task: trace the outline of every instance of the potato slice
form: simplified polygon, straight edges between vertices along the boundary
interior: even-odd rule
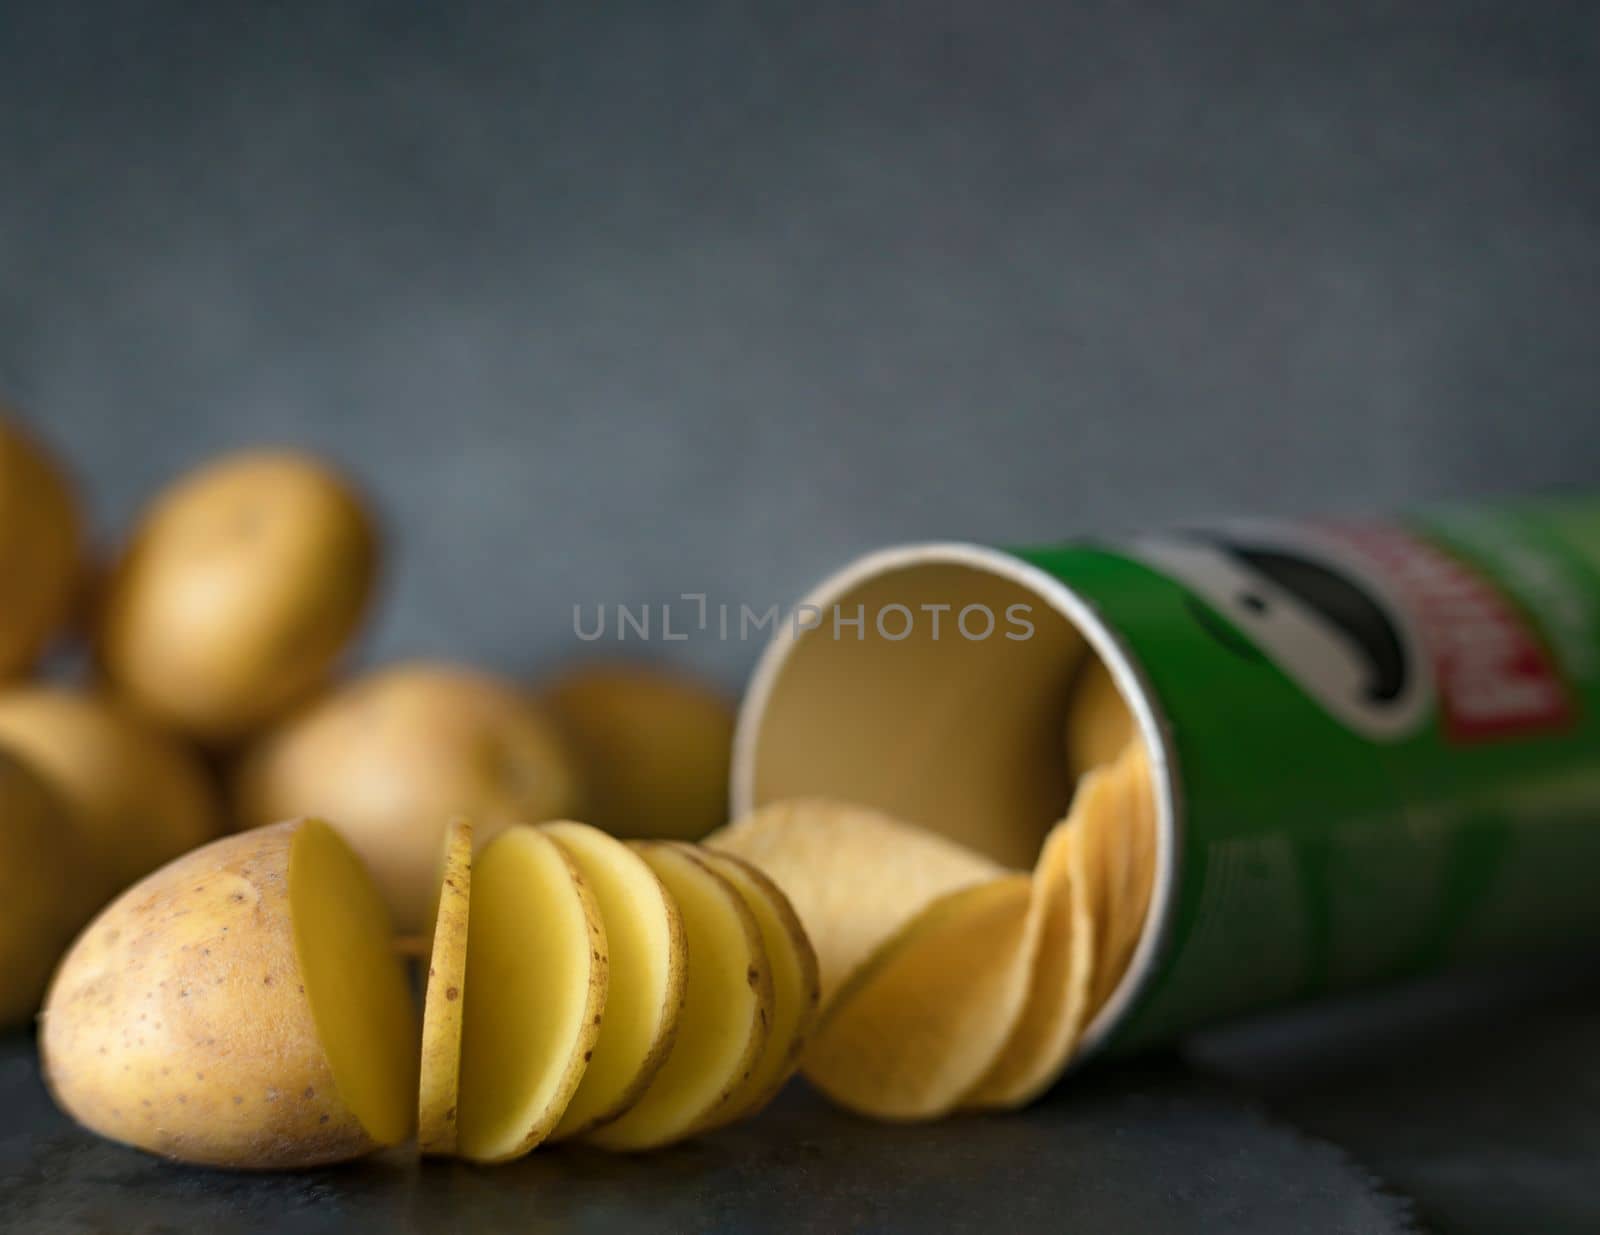
[[[949,840],[867,808],[821,799],[794,799],[769,805],[711,835],[704,844],[746,859],[770,877],[787,896],[819,958],[822,1007],[827,1008],[840,984],[886,941],[942,894],[1008,873],[1005,868]]]
[[[107,1137],[182,1161],[245,1168],[302,1167],[336,1162],[406,1140],[416,1113],[417,1035],[403,965],[391,952],[388,915],[369,875],[333,829],[318,821],[298,821],[224,838],[168,864],[117,899],[80,937],[58,972],[41,1019],[40,1047],[46,1079],[61,1106],[81,1123]]]
[[[593,894],[604,921],[609,955],[610,982],[604,1017],[590,1064],[551,1139],[573,1137],[629,1109],[666,1062],[673,1043],[684,998],[688,964],[684,927],[677,905],[645,860],[626,845],[595,828],[580,823],[557,822],[541,828],[563,848]]]
[[[776,1096],[795,1071],[815,1023],[820,1001],[820,982],[816,955],[792,907],[776,884],[751,864],[730,854],[702,849],[697,856],[734,886],[756,919],[773,974],[774,1012],[766,1043],[751,1074],[706,1127],[722,1126],[754,1115]]]
[[[950,1112],[992,1068],[1018,1023],[1027,998],[1032,966],[1025,949],[1031,879],[1020,872],[954,891],[935,901],[891,939],[850,979],[819,1027],[802,1067],[807,1077],[834,1101],[859,1113],[890,1120],[924,1120]]]
[[[1006,1046],[977,1087],[963,1101],[963,1105],[980,1108],[1021,1106],[1043,1092],[1057,1079],[1071,1057],[1088,1015],[1096,933],[1087,898],[1083,892],[1085,851],[1082,831],[1065,821],[1051,830],[1034,872],[1027,930],[1034,967],[1025,1006]]]
[[[588,1134],[588,1141],[605,1149],[633,1151],[658,1147],[687,1136],[707,1124],[753,1072],[767,1038],[774,1004],[772,977],[757,921],[731,883],[699,859],[691,847],[673,842],[634,842],[634,846],[672,895],[682,915],[689,957],[687,985],[676,1039],[665,1063],[638,1101],[617,1119]]]
[[[457,1140],[463,1000],[466,983],[472,867],[472,826],[467,820],[457,818],[448,824],[424,1001],[418,1110],[418,1142],[422,1154],[447,1156],[455,1154]]]
[[[578,1087],[598,1039],[608,991],[607,939],[597,903],[571,860],[554,840],[532,827],[518,825],[504,832],[479,855],[474,865],[467,961],[468,982],[463,1017],[457,1145],[459,1155],[481,1162],[507,1161],[526,1154],[554,1130]]]

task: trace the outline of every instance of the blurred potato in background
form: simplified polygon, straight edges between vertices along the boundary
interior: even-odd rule
[[[243,738],[316,692],[355,637],[370,603],[378,571],[379,542],[372,518],[353,485],[319,460],[292,451],[252,450],[229,455],[182,477],[150,504],[106,585],[99,625],[99,652],[102,669],[113,687],[145,711],[200,741],[220,746]]]
[[[734,726],[732,701],[712,686],[685,674],[638,664],[607,663],[576,668],[554,677],[539,695],[577,755],[587,788],[588,821],[618,836],[696,840],[726,822],[729,769]]]
[[[15,677],[31,669],[70,616],[84,575],[84,527],[77,501],[65,474],[48,452],[6,414],[5,405],[0,403],[0,679]]]

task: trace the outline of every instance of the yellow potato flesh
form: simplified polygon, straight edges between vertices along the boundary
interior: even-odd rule
[[[383,902],[357,857],[329,825],[310,820],[294,836],[289,875],[296,951],[307,998],[340,1095],[377,1145],[392,1145],[411,1135],[416,1108],[417,1040],[412,1025],[414,1015],[403,968],[392,955],[390,921]]]
[[[840,984],[887,940],[940,895],[1006,874],[1006,868],[945,838],[862,807],[819,799],[796,799],[767,806],[708,837],[705,844],[749,861],[774,881],[790,901],[818,957],[823,1007],[827,1006]]]
[[[306,813],[331,818],[373,871],[402,933],[425,931],[435,895],[438,856],[446,822],[457,815],[471,819],[480,848],[511,825],[568,816],[577,792],[577,774],[557,733],[518,689],[492,676],[447,664],[409,663],[391,666],[350,683],[285,723],[254,746],[235,776],[235,804],[241,826],[258,826]]]
[[[527,1152],[553,1132],[576,1090],[599,1033],[608,987],[605,933],[596,904],[564,851],[549,837],[530,827],[515,827],[502,834],[479,855],[474,866],[467,962],[468,983],[463,1018],[457,1145],[460,1155],[483,1162],[510,1160]]]
[[[564,849],[594,896],[604,922],[609,956],[609,989],[601,1029],[589,1064],[553,1135],[556,1140],[578,1135],[628,1109],[655,1077],[671,1051],[684,998],[688,964],[684,929],[678,908],[651,867],[628,846],[591,826],[563,821],[541,828]]]
[[[447,829],[432,943],[429,955],[422,1027],[420,1080],[418,1102],[418,1141],[422,1154],[451,1156],[456,1150],[463,1009],[469,934],[473,833],[469,821],[457,819]]]
[[[67,801],[86,853],[93,854],[105,877],[97,892],[108,898],[167,861],[213,838],[221,828],[221,809],[205,769],[189,749],[116,701],[70,688],[31,686],[0,692],[0,741],[29,759]]]
[[[884,1120],[930,1119],[953,1109],[985,1076],[1005,1046],[1025,1004],[1032,967],[1025,945],[1031,878],[1019,873],[947,894],[928,907],[882,947],[851,980],[821,1023],[805,1058],[804,1073],[824,1093],[846,1107]]]
[[[722,693],[690,677],[644,666],[600,665],[570,671],[548,687],[541,696],[581,760],[585,773],[587,820],[616,836],[697,840],[726,821],[727,788],[734,724],[733,708]]]
[[[224,838],[174,861],[126,892],[86,929],[58,970],[41,1019],[40,1047],[46,1079],[61,1106],[82,1124],[108,1137],[182,1161],[243,1168],[303,1167],[341,1161],[406,1139],[416,1104],[417,1035],[401,962],[390,953],[388,919],[364,869],[328,826],[305,820]]]
[[[817,957],[798,919],[781,890],[755,867],[729,854],[710,850],[699,850],[699,858],[736,888],[757,922],[773,975],[774,1009],[766,1043],[751,1074],[712,1120],[717,1127],[751,1116],[765,1106],[793,1074],[814,1025],[821,996]]]
[[[689,848],[666,842],[636,842],[637,849],[677,903],[684,924],[689,960],[687,985],[675,1042],[665,1064],[632,1108],[587,1136],[592,1143],[613,1150],[642,1150],[663,1145],[691,1134],[711,1120],[752,1071],[764,1045],[772,1013],[772,980],[758,925],[741,897],[729,882],[698,860]]]

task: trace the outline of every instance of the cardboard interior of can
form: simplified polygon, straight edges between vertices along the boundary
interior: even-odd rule
[[[1012,867],[1030,867],[1050,826],[1065,814],[1072,790],[1063,737],[1072,681],[1093,654],[1077,628],[1025,584],[974,565],[934,560],[872,575],[836,594],[814,630],[780,633],[781,660],[747,710],[743,761],[750,807],[797,796],[826,796],[865,804],[934,830]],[[978,605],[967,626],[975,634],[995,620],[987,638],[967,638],[957,624],[960,610]],[[1006,618],[1019,605],[1032,632]],[[901,605],[913,620],[894,610],[879,625],[875,615]],[[860,627],[846,625],[859,606],[865,619]],[[832,605],[843,617],[835,632]]]

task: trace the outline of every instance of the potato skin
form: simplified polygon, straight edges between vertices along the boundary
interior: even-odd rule
[[[234,813],[241,828],[305,814],[328,818],[370,867],[402,934],[425,930],[436,889],[438,855],[448,820],[459,815],[473,820],[475,843],[480,849],[508,826],[571,815],[579,782],[559,734],[519,690],[488,675],[450,665],[417,662],[397,665],[357,680],[310,707],[261,741],[243,760],[234,778]]]
[[[64,687],[30,686],[0,691],[0,741],[25,758],[54,786],[72,812],[74,828],[106,878],[100,890],[102,902],[169,860],[217,836],[223,819],[219,797],[206,769],[187,747],[114,699]]]
[[[378,559],[377,533],[361,499],[349,483],[315,458],[294,452],[257,450],[226,456],[182,478],[155,499],[108,582],[98,636],[101,667],[116,689],[159,719],[207,743],[222,744],[243,738],[317,690],[360,626],[374,589]]]
[[[94,903],[84,887],[98,883],[78,862],[67,806],[38,773],[10,750],[0,747],[0,1027],[23,1023],[36,1011],[52,970],[79,925],[93,911]]]
[[[35,663],[55,633],[68,623],[85,573],[83,522],[74,493],[66,477],[50,455],[12,420],[3,415],[5,408],[0,404],[0,679],[19,676]]]
[[[89,926],[60,966],[41,1017],[40,1046],[46,1082],[59,1105],[82,1125],[110,1139],[188,1163],[243,1168],[301,1168],[356,1158],[377,1147],[339,1097],[299,973],[287,879],[296,821],[214,842],[179,859],[126,892]]]
[[[697,840],[727,822],[728,783],[735,714],[731,701],[715,688],[692,677],[642,665],[603,663],[572,669],[545,686],[540,696],[579,759],[585,781],[588,822],[620,837]]]

